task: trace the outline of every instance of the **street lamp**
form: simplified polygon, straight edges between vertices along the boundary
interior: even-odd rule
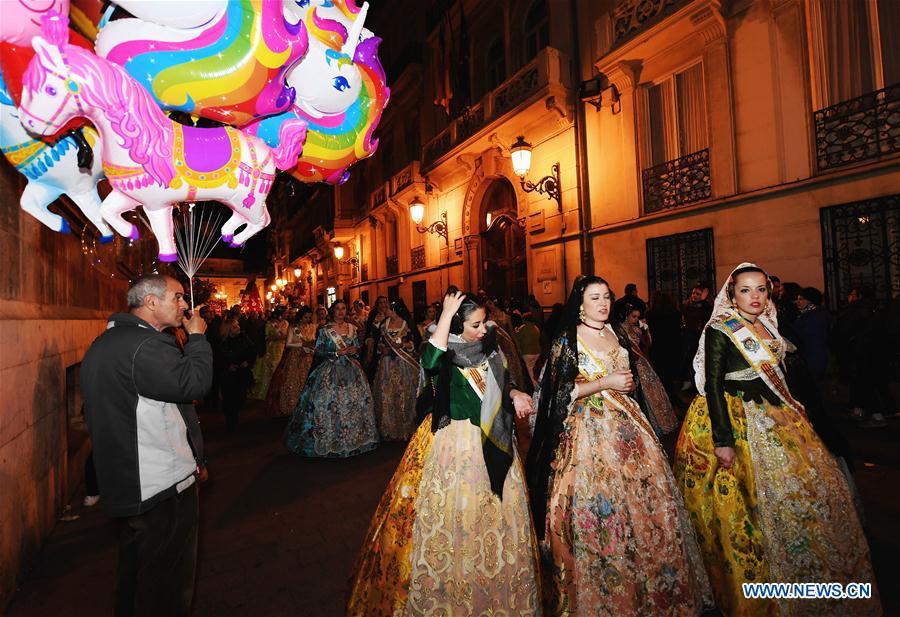
[[[559,212],[562,213],[560,171],[559,162],[554,163],[551,169],[551,174],[543,177],[535,183],[525,179],[525,175],[530,171],[531,164],[532,146],[524,140],[524,136],[519,136],[516,141],[510,148],[513,170],[520,178],[521,187],[526,193],[535,192],[547,195],[548,199],[554,199],[557,203]]]
[[[354,267],[359,267],[359,261],[358,254],[353,257],[349,257],[347,260],[343,259],[345,252],[344,247],[339,244],[336,244],[333,249],[335,258],[342,264],[350,264]]]
[[[273,292],[277,291],[278,289],[278,288],[277,284],[273,284],[270,286],[270,290]]]
[[[448,219],[446,211],[442,212],[439,219],[426,227],[422,226],[421,223],[424,218],[425,210],[425,206],[418,197],[414,197],[410,205],[410,216],[416,226],[416,230],[420,233],[432,233],[443,237],[449,247],[448,226]]]
[[[302,275],[302,269],[298,267],[299,268],[295,268],[293,272],[294,274],[295,279],[300,279]]]

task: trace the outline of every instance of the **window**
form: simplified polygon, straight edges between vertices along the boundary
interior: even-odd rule
[[[900,3],[896,0],[809,0],[812,43],[818,108],[827,107],[875,91],[900,82],[900,56],[897,52],[896,42],[900,36]]]
[[[711,290],[715,290],[715,273],[713,235],[713,229],[703,229],[669,236],[647,239],[646,244],[647,251],[648,285],[652,301],[657,301],[658,294],[666,294],[674,298],[676,304],[681,305],[688,297],[692,288],[698,284]]]
[[[707,148],[708,142],[706,119],[705,90],[701,63],[698,63],[647,88],[647,113],[649,166],[652,167]]]
[[[526,16],[524,24],[525,60],[527,62],[536,57],[541,50],[549,45],[549,22],[545,0],[538,0],[531,7]]]
[[[327,303],[326,305],[329,309],[333,303],[337,300],[337,295],[335,287],[329,287],[326,289],[327,295]]]
[[[870,296],[882,306],[887,306],[900,292],[900,194],[883,197],[823,208],[820,212],[827,305],[829,309],[835,310],[846,306],[848,294],[855,287],[866,287]]]
[[[490,91],[499,86],[506,78],[505,48],[503,39],[502,37],[494,40],[488,48],[486,60],[486,66],[487,90]]]
[[[711,188],[704,80],[702,63],[697,63],[646,88],[645,122],[645,151],[642,157],[644,161],[642,172],[642,201],[644,214],[697,202],[711,197]]]

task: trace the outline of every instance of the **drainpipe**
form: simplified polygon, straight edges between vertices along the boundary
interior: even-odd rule
[[[574,125],[576,144],[576,172],[578,180],[577,198],[578,204],[579,246],[581,258],[581,274],[588,275],[594,274],[594,262],[592,245],[589,235],[591,224],[589,177],[589,171],[587,167],[587,154],[586,147],[587,139],[585,121],[585,105],[581,99],[581,55],[578,22],[577,0],[570,0],[570,14],[571,38],[573,46],[572,61],[572,80],[576,90]]]

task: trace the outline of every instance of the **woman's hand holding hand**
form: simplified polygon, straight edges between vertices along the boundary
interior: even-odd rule
[[[626,369],[614,371],[603,378],[603,389],[609,389],[627,393],[633,391],[635,387],[632,373]]]
[[[726,469],[732,469],[736,455],[735,449],[732,447],[715,447],[714,453],[720,465]]]
[[[525,393],[516,391],[512,395],[512,400],[517,419],[523,419],[534,413],[533,402],[532,397]]]

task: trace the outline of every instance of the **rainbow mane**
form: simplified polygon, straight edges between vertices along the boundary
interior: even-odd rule
[[[247,124],[257,118],[287,110],[293,102],[293,90],[285,85],[285,76],[294,63],[307,53],[308,37],[302,22],[293,26],[284,20],[282,0],[230,0],[221,18],[193,39],[179,42],[152,40],[139,40],[123,42],[113,47],[106,56],[109,60],[123,67],[149,91],[163,108],[180,111],[239,126]],[[224,67],[234,67],[233,71],[223,71]]]
[[[378,140],[372,136],[389,98],[390,92],[386,85],[386,77],[377,53],[381,38],[371,37],[358,44],[353,61],[361,71],[362,85],[359,98],[344,112],[331,117],[317,118],[307,114],[295,106],[288,112],[256,122],[250,129],[272,147],[278,145],[278,134],[281,124],[288,120],[298,118],[308,122],[307,134],[303,153],[292,173],[303,181],[310,183],[322,181],[334,184],[340,183],[346,179],[346,170],[354,163],[370,156],[377,150]]]

